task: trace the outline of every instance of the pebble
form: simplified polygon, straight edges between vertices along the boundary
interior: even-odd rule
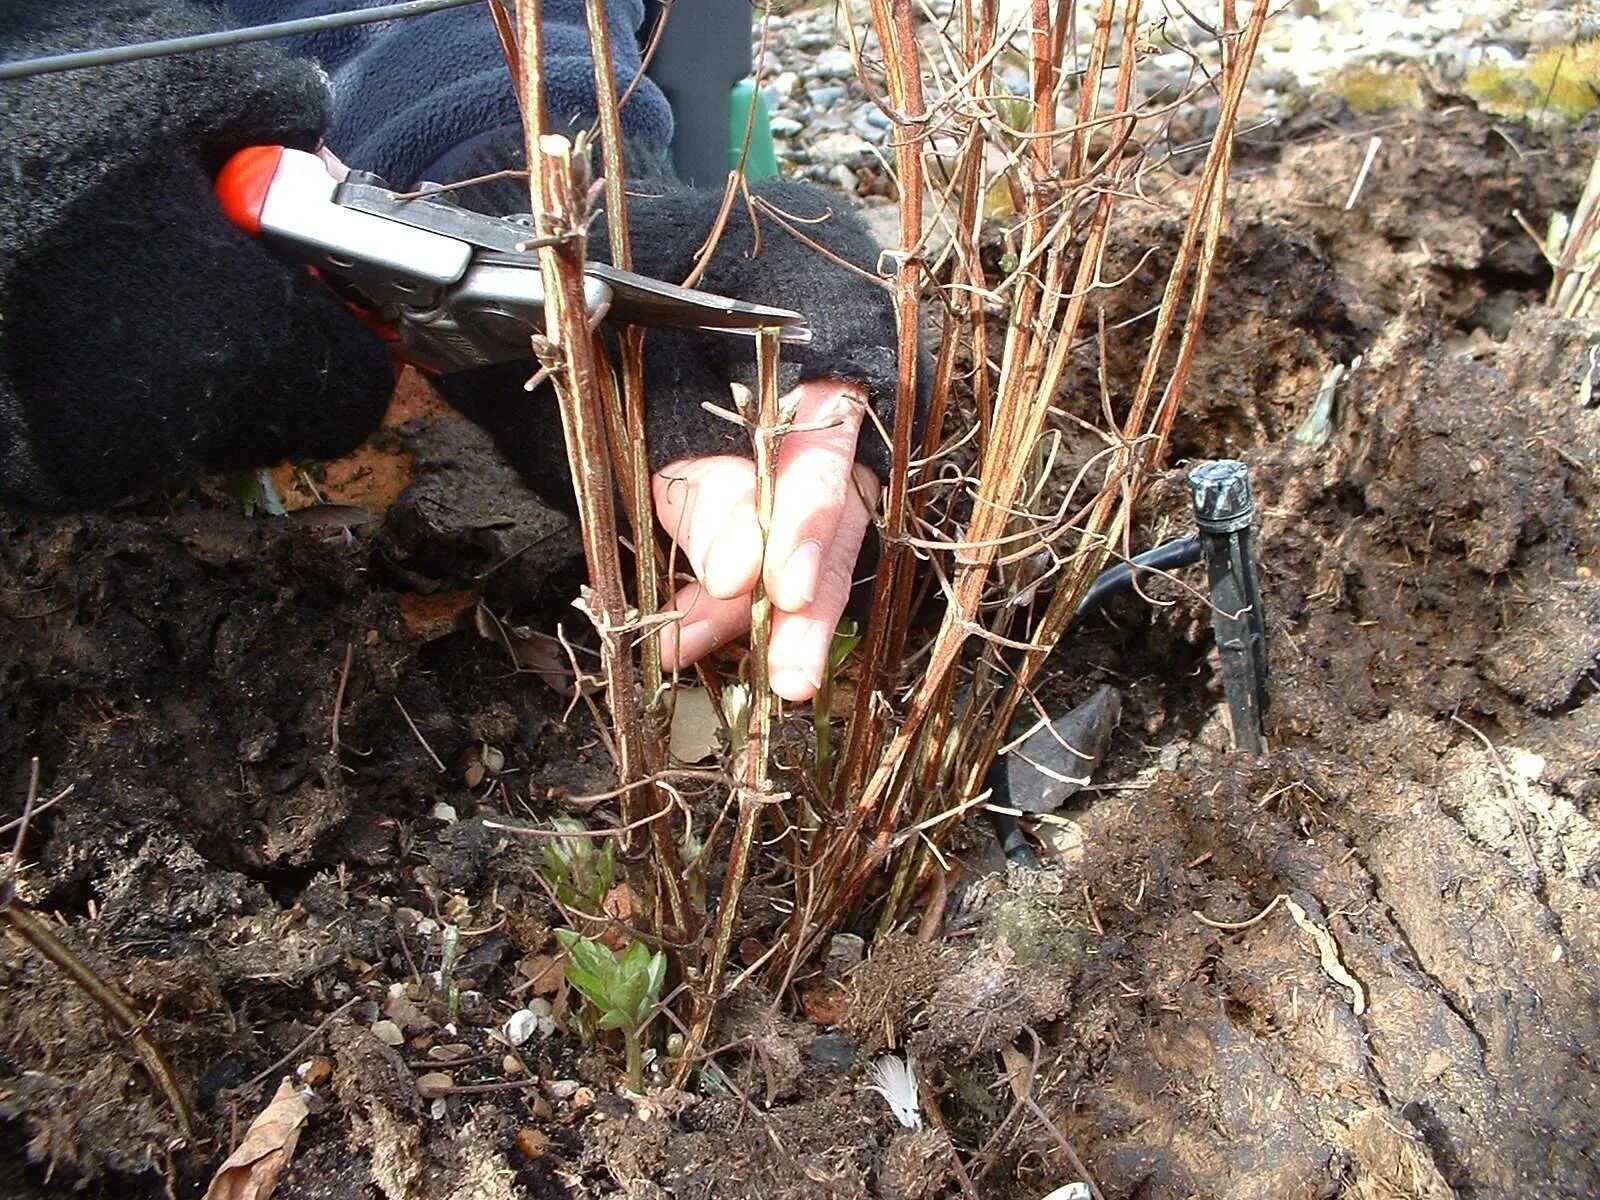
[[[863,158],[871,158],[871,146],[856,133],[843,131],[824,135],[813,143],[811,149],[814,156],[830,164],[852,163]]]
[[[865,943],[861,936],[848,933],[839,933],[831,938],[825,959],[824,970],[828,977],[837,980],[842,979],[861,963],[864,957]]]
[[[846,94],[846,88],[841,85],[831,85],[808,90],[806,94],[813,106],[825,109],[843,99]]]
[[[372,1033],[380,1042],[391,1047],[401,1045],[404,1040],[404,1036],[398,1025],[391,1020],[383,1019],[374,1023],[371,1028]]]
[[[787,102],[795,93],[799,85],[799,75],[793,71],[783,71],[769,77],[762,91],[769,106],[775,109],[780,105]]]
[[[805,73],[808,77],[822,79],[851,79],[855,77],[855,63],[849,50],[832,49],[822,53]]]
[[[854,1050],[847,1038],[837,1033],[821,1033],[814,1038],[809,1051],[811,1058],[821,1064],[843,1070],[850,1070],[854,1061]]]
[[[552,1002],[544,998],[536,998],[528,1002],[526,1009],[534,1015],[536,1023],[536,1033],[542,1037],[550,1037],[556,1030],[557,1025]]]
[[[454,1088],[454,1081],[450,1075],[440,1072],[431,1072],[419,1076],[416,1081],[416,1087],[419,1094],[422,1098],[430,1100],[440,1098],[448,1094]]]
[[[521,1046],[528,1042],[537,1029],[538,1021],[534,1013],[526,1009],[522,1009],[513,1013],[504,1024],[501,1032],[507,1043],[512,1046]]]

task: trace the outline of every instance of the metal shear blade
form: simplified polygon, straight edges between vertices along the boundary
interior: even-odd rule
[[[803,316],[795,311],[748,303],[701,290],[682,287],[598,263],[587,264],[585,274],[606,284],[612,293],[609,316],[622,323],[646,326],[669,327],[754,335],[761,327],[779,327],[779,341],[790,344],[809,344],[813,335]]]
[[[791,344],[809,344],[812,335],[803,315],[792,310],[750,303],[653,279],[601,263],[586,263],[585,272],[590,280],[601,282],[610,297],[604,312],[591,310],[592,319],[603,317],[626,324],[752,335],[762,327],[780,327],[780,341]],[[463,241],[481,249],[477,261],[539,272],[536,252],[524,246],[532,236],[531,222],[525,217],[492,217],[426,196],[401,198],[375,176],[355,172],[337,189],[336,200],[341,206]],[[536,279],[522,293],[528,299],[543,292]]]

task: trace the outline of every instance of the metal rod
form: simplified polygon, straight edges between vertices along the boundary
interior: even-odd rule
[[[1254,505],[1246,465],[1233,459],[1199,463],[1188,475],[1195,515],[1209,570],[1213,628],[1220,655],[1224,689],[1231,716],[1234,748],[1258,754],[1265,750],[1260,722],[1268,704],[1265,628],[1256,569],[1253,540]]]
[[[380,21],[423,15],[486,0],[404,0],[383,6],[182,37],[50,55],[0,64],[0,81],[78,69],[103,66],[317,32]]]

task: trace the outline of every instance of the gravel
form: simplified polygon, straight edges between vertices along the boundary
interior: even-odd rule
[[[1272,121],[1350,66],[1418,67],[1448,85],[1481,61],[1513,65],[1546,48],[1600,36],[1600,5],[1588,0],[1413,0],[1379,6],[1348,0],[1293,0],[1269,21],[1252,74],[1246,116],[1250,122]],[[866,195],[888,192],[882,160],[891,150],[892,123],[855,75],[853,57],[835,5],[823,3],[772,16],[763,31],[757,22],[758,59],[780,160],[787,174],[822,181]],[[1202,79],[1196,61],[1208,72],[1217,66],[1216,42],[1171,0],[1164,20],[1158,4],[1146,9],[1156,15],[1147,25],[1151,50],[1140,77],[1147,96],[1181,96]],[[1215,98],[1203,92],[1179,108],[1175,125],[1201,137],[1210,132]],[[1015,95],[1028,92],[1028,74],[1014,62],[998,71],[998,84]],[[878,55],[863,4],[856,16],[866,56]],[[1028,0],[1002,0],[1002,21],[1023,21]],[[1080,38],[1092,35],[1092,5],[1080,10]],[[947,15],[953,0],[933,0],[932,11]],[[1215,7],[1190,5],[1190,10],[1203,13]]]

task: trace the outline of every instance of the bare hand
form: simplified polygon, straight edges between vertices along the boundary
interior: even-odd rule
[[[751,622],[751,593],[759,577],[775,606],[767,662],[772,690],[789,701],[809,700],[820,687],[834,631],[848,601],[854,567],[880,490],[873,472],[855,463],[856,446],[866,402],[858,387],[835,380],[814,380],[801,385],[784,400],[794,406],[794,429],[781,442],[776,470],[771,535],[764,555],[756,514],[754,461],[731,456],[710,456],[676,461],[655,474],[652,480],[657,513],[666,531],[687,557],[697,580],[676,593],[673,606],[682,616],[662,633],[663,665],[669,669],[686,667],[716,647],[748,633]]]

